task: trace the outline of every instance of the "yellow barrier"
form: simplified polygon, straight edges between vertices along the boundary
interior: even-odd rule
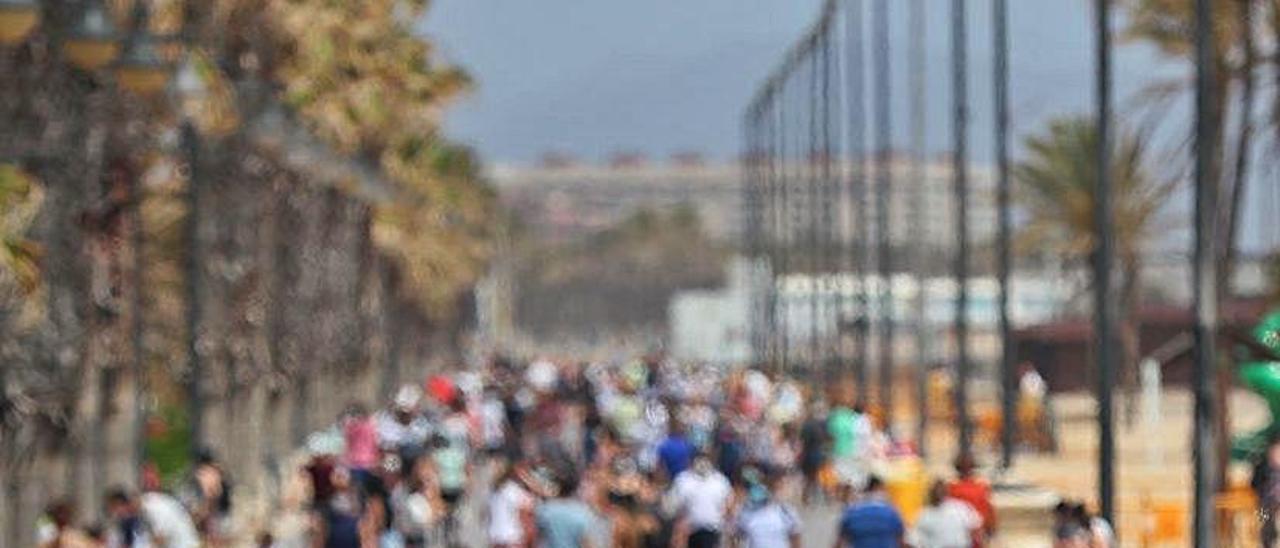
[[[885,476],[885,484],[888,497],[892,505],[898,509],[907,524],[913,524],[926,503],[927,494],[929,487],[929,478],[925,471],[923,463],[917,458],[895,460],[889,464]]]

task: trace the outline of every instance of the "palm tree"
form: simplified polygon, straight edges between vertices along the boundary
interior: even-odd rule
[[[1257,151],[1256,130],[1265,129],[1273,136],[1273,146],[1280,145],[1280,87],[1257,85],[1257,78],[1280,78],[1280,4],[1272,0],[1234,0],[1215,3],[1212,30],[1216,95],[1212,107],[1215,160],[1210,167],[1209,178],[1219,182],[1222,197],[1217,218],[1220,273],[1215,290],[1220,303],[1230,298],[1245,194],[1251,171],[1250,159]],[[1128,37],[1153,46],[1166,56],[1193,64],[1195,22],[1192,2],[1184,0],[1123,0],[1120,5],[1126,10],[1129,22]],[[1225,478],[1230,440],[1225,435],[1218,438],[1218,478]],[[1216,404],[1217,429],[1224,433],[1229,431],[1230,409],[1223,396]],[[1230,394],[1233,368],[1221,367],[1216,373],[1221,394]],[[1172,97],[1189,92],[1190,85],[1162,86],[1156,94]],[[1271,103],[1269,116],[1259,117],[1254,111],[1258,102]],[[1167,104],[1160,103],[1151,113],[1157,116],[1167,115]],[[1260,161],[1273,161],[1275,154],[1261,154]],[[1234,129],[1234,138],[1228,139],[1227,129]],[[1233,108],[1229,103],[1234,98],[1237,102]],[[1269,45],[1270,51],[1260,49]]]
[[[39,207],[42,196],[41,188],[15,166],[7,164],[0,164],[0,339],[6,333],[11,316],[25,304],[25,299],[39,286],[40,276],[38,264],[38,247],[25,237],[25,232]]]
[[[1271,59],[1280,66],[1280,51],[1259,52],[1259,44],[1275,44],[1280,34],[1280,5],[1271,0],[1235,0],[1215,4],[1212,38],[1215,44],[1213,57],[1216,94],[1212,105],[1217,141],[1214,146],[1220,153],[1210,177],[1219,180],[1223,198],[1219,215],[1220,250],[1225,271],[1219,297],[1228,297],[1230,275],[1234,262],[1246,185],[1251,173],[1250,159],[1255,147],[1255,132],[1263,124],[1270,124],[1272,133],[1280,137],[1280,90],[1272,89],[1273,112],[1269,120],[1258,120],[1254,108],[1268,88],[1259,88],[1257,80],[1266,69],[1265,61]],[[1167,57],[1184,60],[1190,66],[1194,59],[1194,39],[1195,23],[1192,3],[1184,0],[1126,0],[1122,3],[1130,23],[1126,33],[1129,39],[1146,43]],[[1140,98],[1147,99],[1162,97],[1171,98],[1191,92],[1190,79],[1174,85],[1154,84]],[[1168,102],[1150,100],[1152,114],[1160,116],[1167,114]],[[1269,9],[1273,25],[1258,24],[1259,18],[1267,15]],[[1227,136],[1227,129],[1235,130],[1233,139]],[[1228,104],[1231,99],[1238,101],[1234,108]],[[1194,128],[1187,126],[1187,135],[1191,135]]]
[[[1027,158],[1012,169],[1017,185],[1016,202],[1028,219],[1019,236],[1018,247],[1063,258],[1068,264],[1077,265],[1087,262],[1096,246],[1093,219],[1096,187],[1097,127],[1091,118],[1078,116],[1051,120],[1044,132],[1026,139]],[[1121,338],[1123,354],[1120,370],[1122,382],[1129,391],[1129,410],[1132,410],[1139,339],[1136,311],[1141,288],[1142,252],[1161,229],[1160,211],[1175,187],[1174,182],[1155,179],[1146,166],[1147,140],[1143,135],[1121,131],[1116,137],[1111,161],[1116,237],[1115,243],[1121,277],[1120,294]]]
[[[38,247],[25,238],[26,231],[40,205],[42,196],[41,188],[14,165],[0,163],[0,449],[0,485],[4,485],[4,495],[8,500],[3,509],[5,517],[11,524],[19,514],[19,501],[15,500],[21,473],[34,445],[32,427],[35,422],[28,416],[22,416],[21,406],[13,404],[12,396],[25,396],[15,384],[22,384],[17,381],[19,362],[8,343],[16,341],[16,318],[33,307],[31,296],[40,283]],[[0,542],[16,540],[16,535],[0,535]]]

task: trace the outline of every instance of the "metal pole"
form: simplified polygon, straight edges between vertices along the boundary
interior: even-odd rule
[[[925,322],[925,298],[926,262],[929,256],[924,236],[927,222],[924,202],[928,186],[925,172],[927,103],[925,94],[926,62],[926,21],[924,9],[924,0],[912,0],[909,4],[908,33],[911,37],[909,54],[911,98],[911,180],[915,186],[911,196],[911,239],[917,248],[914,256],[917,290],[913,303],[914,338],[916,349],[916,381],[917,415],[916,439],[917,451],[922,455],[926,455],[926,446],[928,419],[928,339]]]
[[[787,98],[787,85],[785,81],[779,81],[777,103],[777,128],[778,163],[776,168],[779,199],[779,222],[780,226],[779,241],[779,268],[782,279],[779,301],[779,319],[781,335],[780,346],[780,366],[783,372],[790,372],[791,334],[792,329],[790,320],[791,306],[789,288],[786,283],[791,267],[790,262],[792,235],[794,223],[789,187],[791,183],[789,174],[791,160],[788,156],[789,125]]]
[[[1002,398],[1001,467],[1007,469],[1012,466],[1016,440],[1015,399],[1016,392],[1014,354],[1012,343],[1009,303],[1009,280],[1012,267],[1011,242],[1010,193],[1008,138],[1009,118],[1009,68],[1008,64],[1009,44],[1007,25],[1008,9],[1007,0],[993,0],[994,55],[995,130],[997,174],[998,254],[997,275],[999,288],[998,299],[1001,354],[1000,361],[1001,392]]]
[[[869,394],[868,376],[867,372],[869,359],[869,309],[866,274],[870,256],[867,232],[870,228],[865,167],[865,78],[863,42],[864,38],[863,9],[863,0],[850,0],[847,19],[847,35],[849,43],[848,96],[850,114],[848,127],[849,137],[850,174],[854,206],[854,221],[853,231],[855,295],[854,328],[855,354],[853,362],[857,397],[860,402],[866,402]]]
[[[890,48],[889,28],[890,20],[888,0],[877,0],[875,7],[875,36],[876,46],[875,59],[876,87],[875,98],[877,174],[876,188],[877,208],[878,265],[880,274],[879,309],[880,328],[879,333],[879,401],[887,425],[892,422],[893,390],[894,297],[892,283],[892,241],[890,231],[893,186],[892,161],[892,142]]]
[[[743,249],[748,267],[748,329],[750,348],[749,364],[758,365],[762,356],[759,343],[762,330],[760,317],[759,294],[757,267],[759,260],[759,240],[757,236],[759,228],[756,200],[759,190],[759,144],[757,140],[759,133],[759,109],[753,106],[748,112],[743,125],[743,141],[744,145],[741,160],[743,177],[742,190],[742,235]]]
[[[829,16],[824,15],[824,22],[819,40],[822,68],[821,99],[822,104],[821,129],[821,153],[820,160],[821,192],[822,237],[821,252],[821,284],[823,308],[822,317],[823,324],[828,329],[832,328],[831,314],[835,309],[832,300],[832,279],[835,269],[832,264],[833,224],[833,155],[831,119],[832,113],[832,62],[830,33],[832,28]],[[821,364],[824,380],[829,381],[832,377],[830,354],[837,347],[832,344],[835,340],[828,331],[821,357]]]
[[[767,311],[768,333],[768,350],[771,366],[776,370],[780,363],[779,350],[778,315],[778,251],[779,247],[778,220],[779,206],[777,196],[778,191],[776,159],[777,153],[777,144],[776,93],[771,93],[765,118],[765,145],[767,153],[764,166],[765,170],[767,199],[765,236],[768,262],[768,292]]]
[[[952,68],[953,102],[953,180],[954,186],[956,239],[958,246],[954,267],[954,273],[957,290],[954,318],[954,334],[956,342],[957,358],[954,396],[958,430],[959,454],[971,455],[972,430],[968,409],[968,382],[970,371],[968,348],[968,290],[967,286],[969,254],[968,235],[968,170],[967,133],[968,117],[966,0],[952,0]]]
[[[806,212],[809,221],[808,232],[809,253],[808,262],[808,283],[810,315],[809,333],[810,337],[810,354],[807,373],[811,375],[815,373],[818,367],[821,352],[820,347],[819,324],[821,300],[818,280],[820,273],[820,220],[819,216],[821,184],[818,167],[819,157],[819,134],[818,113],[820,100],[819,83],[819,66],[811,48],[807,57],[809,68],[808,132],[809,136],[808,156],[805,163],[808,188],[806,204]]]
[[[1213,489],[1218,485],[1216,455],[1215,400],[1218,396],[1215,371],[1216,346],[1215,341],[1218,326],[1217,263],[1216,213],[1218,205],[1218,183],[1214,178],[1217,147],[1215,98],[1214,62],[1215,56],[1212,32],[1212,0],[1195,0],[1196,77],[1195,200],[1195,237],[1193,277],[1196,347],[1194,368],[1195,414],[1193,437],[1194,497],[1193,535],[1195,548],[1209,548],[1215,545],[1215,520],[1213,504]]]
[[[1110,164],[1111,141],[1111,52],[1110,5],[1107,0],[1095,0],[1097,44],[1096,57],[1097,158],[1094,218],[1095,228],[1094,268],[1093,272],[1095,320],[1094,331],[1097,365],[1098,433],[1099,437],[1098,466],[1098,503],[1101,516],[1114,525],[1114,504],[1115,450],[1113,410],[1113,388],[1115,377],[1113,334],[1115,323],[1111,278],[1114,249],[1114,233],[1111,198],[1112,186]]]

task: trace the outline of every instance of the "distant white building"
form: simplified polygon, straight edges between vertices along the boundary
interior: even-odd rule
[[[615,225],[641,209],[668,211],[682,205],[692,206],[698,212],[709,237],[723,241],[740,242],[744,222],[746,189],[742,169],[735,163],[632,162],[619,165],[560,164],[531,166],[496,166],[488,173],[505,205],[520,213],[523,221],[552,235],[571,235],[592,232]],[[888,200],[892,216],[889,233],[892,246],[914,244],[913,221],[908,215],[918,192],[925,215],[919,227],[921,240],[930,248],[944,248],[954,244],[953,169],[948,159],[939,157],[923,166],[924,181],[912,180],[910,165],[905,157],[895,156],[889,164],[895,180]],[[991,170],[976,164],[970,168],[970,238],[976,245],[993,239],[996,225],[994,180]],[[813,185],[806,179],[795,179],[787,190],[788,216],[777,210],[778,218],[790,218],[790,227],[774,226],[779,238],[791,238],[796,247],[803,247],[807,218],[801,213],[811,206]],[[831,187],[834,198],[832,211],[837,241],[851,240],[854,206],[848,175],[852,163],[840,161]],[[869,238],[875,242],[877,183],[868,167]],[[781,200],[778,188],[774,199]]]
[[[750,326],[752,294],[759,296],[768,287],[752,292],[749,263],[740,259],[733,261],[724,290],[678,292],[669,306],[670,348],[676,358],[723,364],[741,364],[751,359]],[[839,318],[856,318],[856,295],[865,288],[850,274],[839,274],[815,279],[799,274],[778,279],[774,321],[778,329],[790,334],[793,355],[802,359],[812,337],[818,337],[826,346],[834,343]],[[915,356],[913,303],[918,292],[924,291],[924,325],[932,345],[925,350],[932,359],[939,359],[951,353],[951,328],[959,287],[952,279],[939,277],[926,279],[920,284],[910,275],[896,275],[886,282],[873,275],[865,283],[872,336],[876,336],[884,295],[891,295],[894,321],[897,327],[894,352],[905,360]],[[1010,315],[1015,328],[1050,321],[1063,312],[1072,294],[1056,276],[1024,272],[1013,275],[1010,286]],[[968,310],[972,356],[976,362],[994,361],[998,355],[998,282],[992,277],[977,277],[969,279]]]
[[[750,331],[750,286],[748,262],[736,258],[730,265],[724,289],[683,291],[676,294],[668,305],[669,351],[677,360],[723,364],[741,364],[751,359]]]

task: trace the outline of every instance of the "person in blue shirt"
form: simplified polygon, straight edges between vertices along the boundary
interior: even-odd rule
[[[843,512],[839,523],[838,538],[834,548],[899,548],[905,546],[904,539],[905,527],[900,513],[888,502],[882,480],[872,475],[868,480],[862,497]]]
[[[673,419],[670,423],[668,435],[659,445],[657,449],[658,458],[663,471],[669,480],[673,479],[689,467],[696,452],[696,448],[688,438],[681,423]]]

